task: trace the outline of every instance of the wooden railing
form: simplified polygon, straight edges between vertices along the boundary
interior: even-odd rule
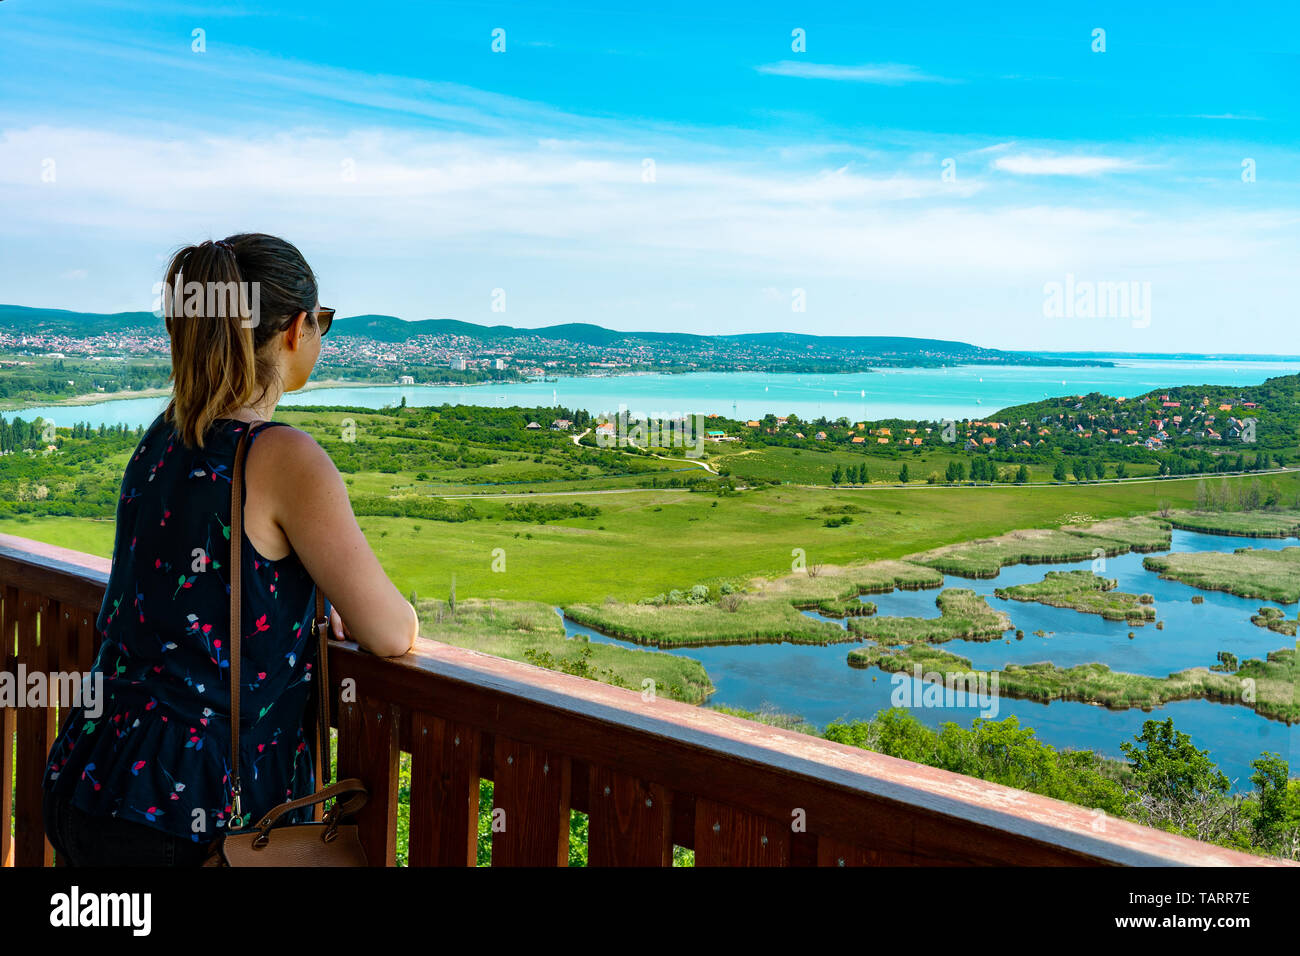
[[[334,641],[328,666],[335,695],[346,680],[356,699],[338,706],[338,775],[362,777],[371,800],[356,818],[369,859],[378,866],[395,864],[399,753],[411,753],[409,861],[413,865],[473,866],[476,862],[480,778],[493,780],[492,865],[567,865],[571,809],[588,813],[589,866],[669,866],[675,845],[694,849],[696,865],[953,865],[984,864],[1253,865],[1270,861],[1139,826],[1056,800],[701,708],[422,639],[412,653],[395,661]],[[95,621],[107,580],[107,560],[0,534],[0,665],[9,672],[89,671],[97,651]],[[41,779],[57,725],[52,708],[0,707],[0,858],[5,865],[50,866],[53,855],[41,825]]]

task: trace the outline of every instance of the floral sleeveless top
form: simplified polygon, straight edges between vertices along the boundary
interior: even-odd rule
[[[101,644],[90,679],[102,674],[102,694],[87,703],[100,713],[73,708],[51,750],[43,784],[89,814],[119,817],[205,844],[227,830],[232,816],[232,782],[230,773],[229,592],[231,477],[237,443],[249,423],[220,418],[211,425],[203,449],[189,449],[161,413],[146,431],[125,470],[116,515],[115,544],[109,580],[96,625]],[[276,805],[314,792],[314,744],[304,726],[318,650],[311,626],[315,597],[314,583],[294,552],[277,561],[263,558],[243,536],[240,762],[242,826],[249,826]],[[285,814],[284,822],[310,822],[311,807]],[[264,428],[285,423],[266,422],[255,428],[249,447]]]

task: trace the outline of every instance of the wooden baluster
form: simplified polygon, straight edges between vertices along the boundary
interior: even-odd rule
[[[569,756],[550,752],[501,735],[496,735],[494,751],[494,793],[492,847],[492,866],[567,866],[569,849],[571,765]]]
[[[695,811],[695,866],[788,866],[790,862],[790,824],[754,814],[697,796]]]
[[[394,866],[396,862],[396,828],[398,795],[400,711],[396,704],[360,697],[356,703],[341,703],[338,708],[338,767],[335,779],[358,777],[366,787],[369,795],[367,803],[354,817],[361,843],[370,865],[379,867]]]
[[[588,866],[672,866],[672,794],[663,787],[602,767],[590,767],[588,811]]]
[[[418,711],[411,716],[411,751],[412,757],[409,844],[409,866],[476,866],[477,860],[481,734],[470,725],[455,723]]]
[[[14,740],[16,732],[16,708],[0,706],[0,866],[9,867],[14,865],[14,848],[10,822],[13,810]],[[17,598],[17,588],[6,585],[0,592],[0,674],[10,675],[5,679],[12,680],[16,663],[14,651],[16,622],[13,613]]]
[[[86,634],[88,630],[84,625],[87,613],[84,609],[64,604],[55,603],[50,606],[50,614],[42,619],[42,643],[48,645],[47,663],[51,672],[69,673],[78,687],[90,670],[90,663],[83,663],[84,654],[81,646],[87,642]],[[56,725],[60,730],[72,712],[76,698],[54,700],[50,701],[57,704]],[[66,856],[55,854],[55,867],[68,867]]]
[[[42,781],[49,753],[57,731],[54,707],[31,707],[19,706],[16,721],[17,740],[15,809],[14,858],[16,866],[50,866],[53,861],[53,850],[45,836],[41,810],[43,795]],[[49,639],[41,640],[41,621],[57,621],[58,604],[31,592],[20,591],[17,599],[18,665],[24,666],[28,677],[35,673],[49,674],[48,657],[57,627],[51,626]],[[18,687],[19,694],[26,694],[27,687]]]

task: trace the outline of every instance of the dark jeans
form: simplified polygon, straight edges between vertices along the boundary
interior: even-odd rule
[[[194,842],[146,825],[112,817],[89,815],[46,789],[43,802],[45,832],[58,857],[74,867],[142,867],[199,866],[208,855],[207,842]]]

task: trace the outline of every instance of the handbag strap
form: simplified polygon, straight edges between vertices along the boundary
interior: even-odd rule
[[[345,794],[352,794],[351,798],[346,801],[337,800],[333,808],[327,815],[327,819],[334,820],[350,816],[362,808],[368,800],[368,792],[360,778],[346,778],[312,794],[274,807],[255,825],[255,829],[264,830],[269,829],[279,817],[285,813],[307,806],[318,804],[332,797],[340,798]]]
[[[230,560],[230,613],[229,646],[231,740],[230,769],[233,795],[231,829],[240,828],[242,815],[239,760],[242,612],[242,566],[244,465],[252,434],[264,421],[257,420],[248,424],[238,442],[231,479]],[[314,691],[318,704],[315,733],[316,741],[316,778],[318,787],[326,781],[331,773],[329,746],[330,718],[328,672],[328,622],[324,610],[324,598],[319,588],[315,586],[315,613],[312,624],[318,643],[317,671]]]

